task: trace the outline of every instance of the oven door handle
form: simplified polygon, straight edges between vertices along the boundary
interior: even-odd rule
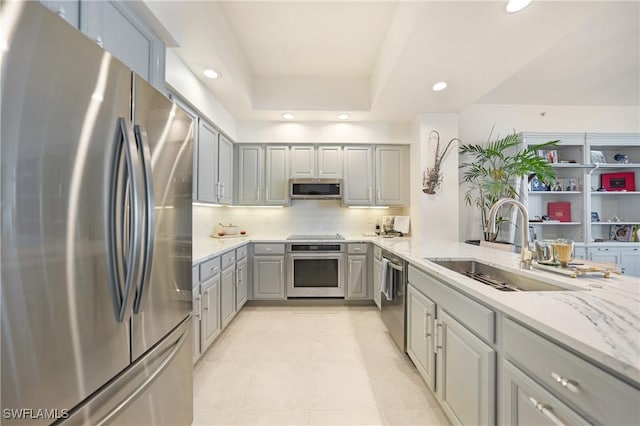
[[[389,261],[388,266],[391,268],[400,272],[403,272],[404,270],[405,269],[401,266],[395,264]]]

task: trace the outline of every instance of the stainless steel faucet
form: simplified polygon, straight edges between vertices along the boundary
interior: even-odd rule
[[[511,198],[501,198],[490,209],[487,221],[488,221],[488,232],[491,234],[496,232],[496,219],[499,208],[506,204],[512,204],[520,210],[523,222],[521,227],[522,231],[521,244],[521,255],[520,268],[525,269],[531,269],[533,254],[528,248],[529,238],[529,219],[528,212],[525,205],[519,201]]]

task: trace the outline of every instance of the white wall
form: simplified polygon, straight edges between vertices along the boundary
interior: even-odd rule
[[[171,49],[167,49],[166,54],[166,80],[167,84],[172,90],[198,110],[201,114],[228,136],[232,139],[237,139],[237,127],[236,120],[225,108],[198,79],[177,55]]]
[[[441,239],[458,241],[458,177],[457,168],[458,160],[457,149],[458,145],[455,141],[442,165],[443,181],[436,194],[430,195],[422,192],[423,172],[429,167],[433,167],[435,159],[435,143],[428,141],[430,132],[435,129],[440,135],[440,145],[442,150],[451,139],[458,137],[458,118],[456,114],[421,114],[413,128],[414,136],[411,146],[410,183],[411,202],[410,207],[410,213],[413,230],[412,237],[425,241]]]
[[[356,122],[285,122],[263,121],[239,121],[238,126],[238,137],[236,141],[242,143],[322,143],[345,144],[357,143],[376,144],[409,144],[412,138],[410,123]]]
[[[578,133],[593,132],[630,133],[640,133],[640,107],[610,107],[564,106],[508,105],[487,105],[477,104],[466,107],[459,113],[459,136],[463,144],[474,143],[482,143],[488,140],[491,129],[495,125],[492,140],[506,135],[514,131],[519,132]],[[459,234],[460,240],[481,238],[481,232],[478,212],[476,208],[468,206],[464,203],[464,188],[460,188],[459,200],[460,228]]]

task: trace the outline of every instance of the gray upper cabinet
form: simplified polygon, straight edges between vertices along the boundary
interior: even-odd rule
[[[333,146],[293,145],[290,153],[291,163],[290,178],[329,178],[342,179],[342,147],[338,146]]]
[[[375,147],[375,180],[376,184],[375,193],[375,203],[379,205],[402,206],[407,204],[408,168],[408,147],[401,146],[385,147]]]
[[[238,152],[237,195],[237,204],[242,205],[261,205],[264,199],[263,193],[264,189],[263,179],[264,171],[264,147],[257,145],[238,145]]]
[[[41,0],[40,2],[77,29],[80,29],[80,12],[81,4],[80,0]]]
[[[218,192],[218,203],[223,204],[233,204],[233,164],[234,160],[233,151],[233,144],[224,136],[220,133],[219,137],[218,148],[218,180],[217,184]]]
[[[370,205],[393,206],[405,206],[408,201],[408,146],[389,146],[363,147],[351,146],[344,148],[344,193],[343,204],[348,205]]]
[[[200,119],[198,128],[197,165],[197,201],[216,203],[218,198],[217,188],[218,164],[218,132],[204,120]]]
[[[312,178],[316,177],[316,167],[315,150],[314,146],[307,145],[303,146],[292,146],[290,151],[291,165],[291,169],[290,178]]]
[[[346,205],[373,205],[373,162],[372,160],[373,148],[367,146],[359,147],[344,147],[344,179],[343,202]]]
[[[110,1],[83,1],[81,5],[80,28],[85,34],[130,67],[144,79],[161,91],[165,92],[165,77],[164,73],[165,57],[165,46],[161,39],[138,17],[133,8],[133,3],[108,0]]]
[[[455,423],[465,425],[490,425],[495,424],[495,412],[496,400],[495,377],[496,351],[486,344],[449,315],[438,307],[436,327],[437,331],[436,349],[438,358],[436,372],[437,394],[444,410]]]
[[[317,149],[317,178],[332,178],[341,179],[343,175],[342,147],[338,146],[319,146]]]
[[[289,179],[288,164],[288,154],[289,148],[286,146],[270,146],[266,148],[266,183],[265,181],[266,190],[265,205],[289,205],[289,196],[288,183]]]

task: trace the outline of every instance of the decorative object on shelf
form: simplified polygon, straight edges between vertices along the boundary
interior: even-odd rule
[[[579,190],[579,178],[568,178],[564,180],[564,183],[565,191],[574,191],[574,192]]]
[[[559,192],[564,191],[564,180],[562,179],[555,179],[555,181],[551,184],[550,189],[551,191],[555,192]]]
[[[620,225],[614,225],[610,226],[609,235],[609,239],[613,241],[625,242],[629,242],[632,240],[633,226],[629,224],[622,224]]]
[[[600,222],[599,212],[591,212],[591,222]]]
[[[624,164],[628,164],[629,162],[628,157],[626,154],[622,153],[618,153],[614,155],[614,159],[617,163]]]
[[[604,173],[601,175],[602,185],[606,191],[635,191],[635,172],[621,172],[619,173]]]
[[[590,153],[591,158],[591,162],[595,164],[602,163],[606,163],[606,161],[603,151],[591,150]]]
[[[539,157],[545,160],[546,162],[551,163],[559,163],[557,150],[553,149],[540,149],[536,151],[538,156]]]
[[[571,222],[571,202],[558,201],[560,202],[549,202],[547,205],[548,215],[551,220],[557,220],[560,222]]]
[[[536,177],[533,177],[529,182],[529,190],[533,192],[546,192],[550,190],[550,186],[546,184]]]
[[[437,189],[439,188],[442,182],[443,178],[441,170],[441,166],[453,143],[461,141],[457,138],[452,138],[441,152],[440,149],[440,136],[438,132],[434,130],[429,133],[428,144],[434,141],[436,146],[435,149],[435,154],[434,165],[432,168],[428,168],[423,174],[423,192],[429,194],[435,194]]]
[[[463,181],[468,185],[465,194],[465,203],[476,206],[480,210],[481,226],[485,240],[492,241],[496,239],[497,235],[489,235],[487,219],[490,208],[501,198],[519,198],[519,192],[517,186],[520,178],[537,179],[540,188],[555,178],[555,173],[551,165],[545,159],[538,156],[538,150],[554,149],[560,140],[551,141],[535,145],[522,149],[522,135],[515,132],[504,137],[491,141],[493,128],[488,140],[484,145],[476,144],[467,144],[460,147],[460,153],[467,156],[467,161],[463,161],[460,166],[463,171]],[[498,226],[508,220],[502,216],[497,218]]]

